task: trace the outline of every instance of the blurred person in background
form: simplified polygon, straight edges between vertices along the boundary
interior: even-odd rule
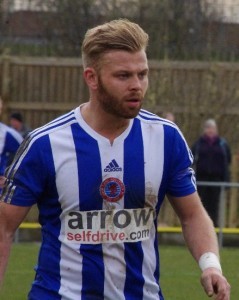
[[[22,114],[19,112],[13,112],[10,116],[10,126],[20,133],[21,134],[24,139],[31,130],[25,123]]]
[[[218,129],[215,119],[209,119],[204,122],[202,135],[200,137],[192,146],[192,152],[194,156],[194,163],[197,181],[216,182],[224,182],[230,180],[229,172],[229,168],[231,161],[231,153],[230,148],[226,140],[219,136]],[[210,186],[206,186],[198,185],[198,191],[204,206],[212,220],[213,220],[214,226],[218,227],[218,218],[220,195],[220,187]]]
[[[4,182],[4,178],[3,176],[6,168],[11,162],[21,143],[23,139],[23,137],[14,129],[8,126],[1,122],[0,123],[0,191]],[[1,97],[0,98],[0,114],[1,116],[3,105],[3,101]]]
[[[171,112],[166,112],[163,114],[163,118],[164,118],[170,121],[175,123],[175,115]]]

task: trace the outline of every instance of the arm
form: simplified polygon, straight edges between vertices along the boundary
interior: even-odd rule
[[[178,216],[182,225],[183,234],[187,245],[192,255],[195,259],[197,263],[202,255],[207,252],[212,252],[219,257],[219,253],[217,239],[212,222],[208,216],[200,201],[198,194],[196,192],[192,194],[184,197],[176,197],[168,196],[170,202]],[[212,296],[215,295],[217,300],[229,300],[230,294],[230,286],[225,278],[222,274],[221,271],[215,268],[207,268],[202,273],[201,282],[208,296]]]
[[[9,257],[10,253],[11,245],[13,240],[14,234],[16,230],[27,214],[30,209],[30,207],[23,207],[12,205],[2,202],[0,202],[0,286],[1,286]]]

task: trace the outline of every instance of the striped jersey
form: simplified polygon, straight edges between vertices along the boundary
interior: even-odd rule
[[[10,127],[0,122],[0,175],[3,175],[6,167],[8,163],[8,159],[9,155],[13,156],[15,154],[19,147],[23,139],[22,137],[17,131]]]
[[[179,198],[195,192],[195,181],[191,167],[192,156],[183,136],[176,125],[144,110],[140,111],[137,117],[131,120],[127,129],[111,143],[92,129],[83,119],[79,107],[32,132],[22,145],[20,150],[7,174],[7,184],[4,190],[3,200],[14,205],[29,206],[37,203],[39,210],[39,221],[42,227],[42,244],[36,268],[36,276],[29,294],[30,300],[49,299],[62,299],[66,300],[129,299],[162,300],[163,296],[159,283],[159,260],[157,236],[157,215],[166,193]]]

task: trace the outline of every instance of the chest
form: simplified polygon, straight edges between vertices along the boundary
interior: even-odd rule
[[[199,153],[201,156],[206,158],[207,157],[216,158],[225,156],[224,155],[224,150],[220,142],[216,142],[211,144],[210,143],[202,142],[199,149]]]
[[[163,141],[160,135],[156,139],[141,130],[138,134],[132,133],[124,140],[111,144],[85,136],[76,137],[72,136],[64,146],[64,155],[58,155],[54,157],[56,180],[56,184],[60,202],[63,210],[80,210],[85,211],[106,209],[139,208],[150,207],[154,208],[157,204],[158,195],[163,172]],[[53,144],[53,148],[58,146]]]

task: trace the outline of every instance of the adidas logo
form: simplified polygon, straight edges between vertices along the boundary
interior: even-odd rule
[[[104,172],[112,172],[117,171],[115,172],[119,171],[123,171],[122,170],[121,166],[120,168],[116,161],[114,158],[106,167],[104,170]]]

